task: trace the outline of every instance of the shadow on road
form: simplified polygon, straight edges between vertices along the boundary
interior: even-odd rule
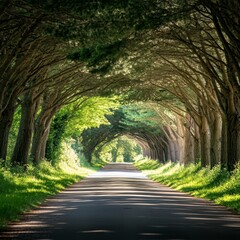
[[[1,235],[0,239],[62,240],[60,239],[69,240],[114,240],[118,239],[133,240],[137,239],[141,240],[146,239],[177,240],[204,239],[222,240],[226,239],[231,240],[240,239],[240,219],[238,215],[231,214],[228,210],[223,207],[217,206],[205,200],[194,198],[186,194],[178,192],[167,187],[151,181],[129,164],[110,164],[100,171],[92,175],[79,183],[73,185],[56,196],[50,199],[40,207],[33,211],[24,215],[21,221],[12,224],[6,232]]]

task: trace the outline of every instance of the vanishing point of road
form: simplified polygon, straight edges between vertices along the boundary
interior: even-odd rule
[[[232,213],[223,207],[215,205],[209,201],[204,200],[192,197],[187,194],[178,192],[160,184],[149,180],[145,175],[138,171],[130,164],[109,164],[104,169],[73,185],[64,191],[49,199],[44,204],[32,211],[23,215],[21,221],[10,224],[7,231],[0,235],[0,239],[33,240],[149,240],[201,240],[240,240],[240,216]]]

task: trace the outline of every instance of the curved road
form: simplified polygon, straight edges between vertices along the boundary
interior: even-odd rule
[[[109,164],[102,170],[94,174],[78,183],[73,185],[54,197],[49,199],[46,203],[33,211],[24,215],[21,221],[11,224],[6,232],[0,235],[0,239],[35,240],[144,240],[152,239],[165,240],[210,240],[240,240],[240,217],[231,213],[223,207],[217,206],[210,202],[205,200],[195,198],[183,193],[178,192],[148,179],[130,164]]]

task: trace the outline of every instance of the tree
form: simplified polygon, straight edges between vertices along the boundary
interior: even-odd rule
[[[113,115],[107,116],[107,118],[111,125],[100,125],[99,128],[92,128],[85,130],[82,134],[82,138],[83,150],[87,159],[91,161],[92,157],[92,153],[99,153],[105,145],[118,137],[124,135],[131,137],[135,139],[139,142],[141,142],[141,146],[145,145],[149,150],[149,155],[156,159],[162,160],[159,155],[158,148],[158,141],[161,130],[158,125],[156,120],[157,116],[155,112],[144,107],[140,105],[130,105],[121,108],[115,111]]]
[[[53,161],[57,161],[60,153],[60,149],[61,143],[63,139],[70,138],[75,138],[80,135],[83,130],[92,127],[99,127],[100,124],[108,124],[108,122],[104,115],[111,114],[111,111],[119,104],[116,98],[92,97],[86,97],[76,101],[71,104],[64,107],[58,112],[55,115],[51,126],[46,148],[46,158]]]

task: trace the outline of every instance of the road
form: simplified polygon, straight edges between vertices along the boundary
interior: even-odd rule
[[[153,182],[140,172],[135,169],[131,164],[109,164],[104,169],[73,185],[54,197],[50,198],[43,205],[32,211],[23,215],[22,220],[16,223],[11,224],[6,232],[1,234],[0,239],[35,240],[151,240],[155,239],[162,240],[209,240],[207,239],[216,240],[240,240],[240,219],[239,215],[235,215],[223,207],[215,205],[209,201],[198,199],[171,189],[158,183]]]

